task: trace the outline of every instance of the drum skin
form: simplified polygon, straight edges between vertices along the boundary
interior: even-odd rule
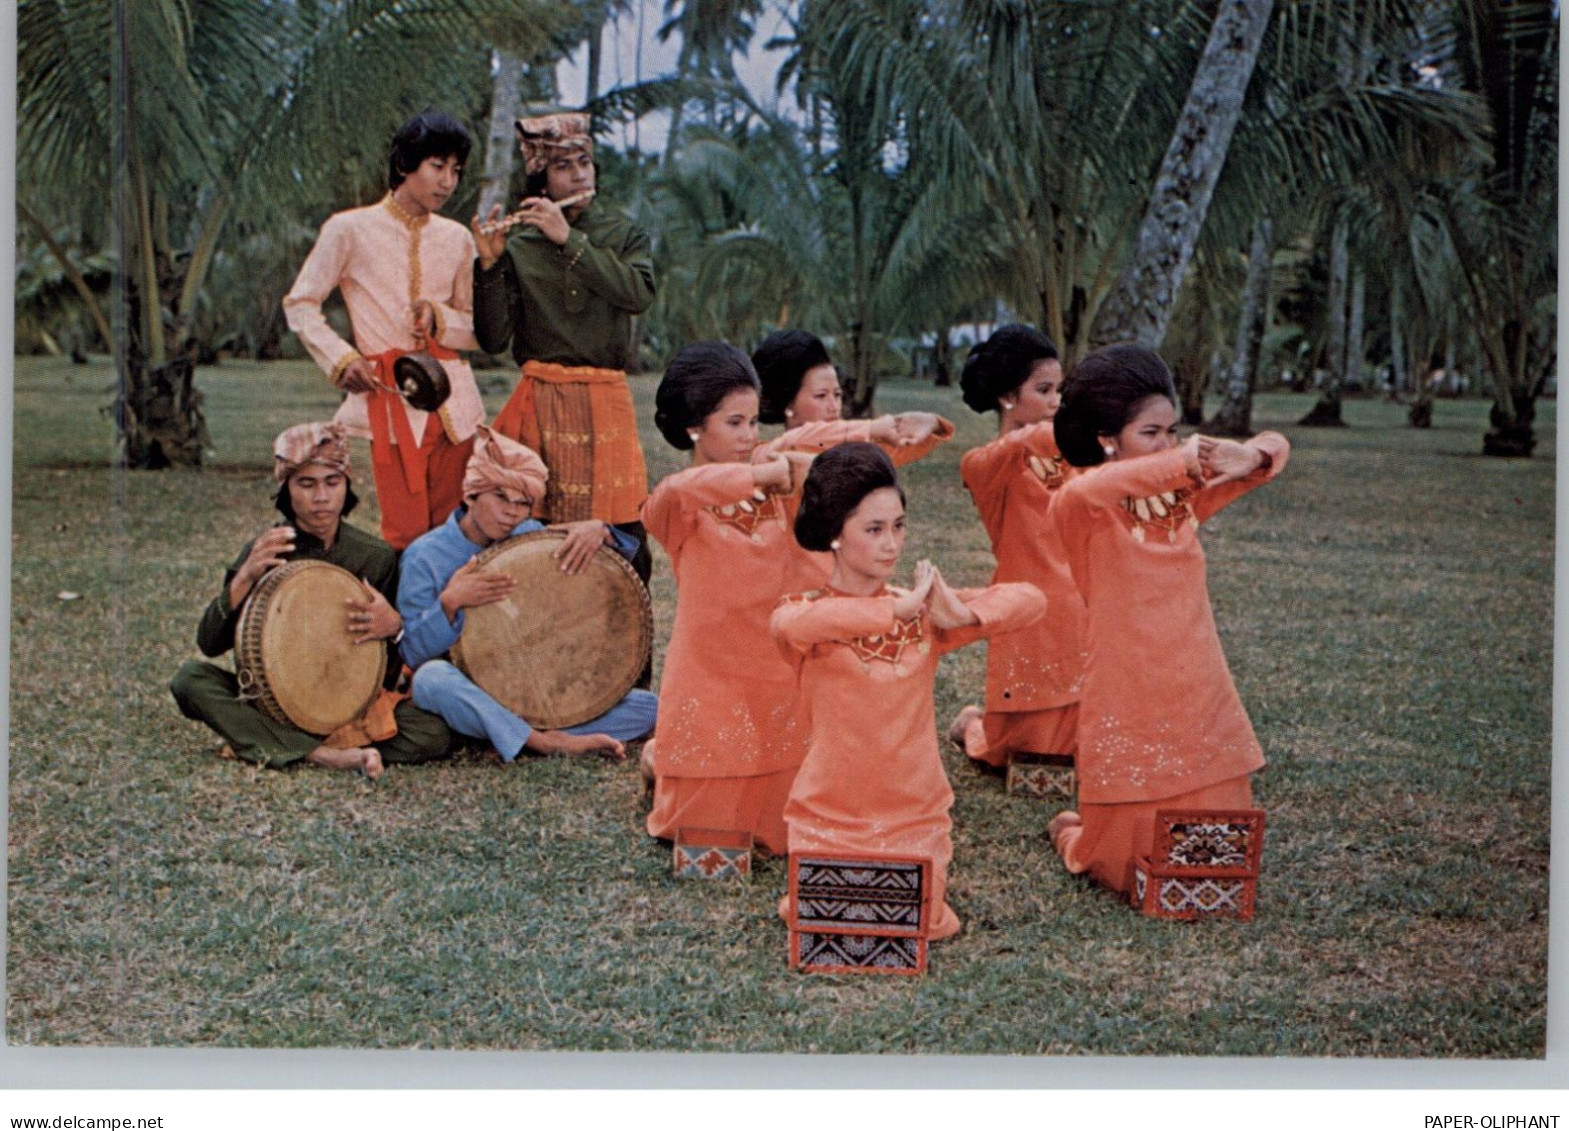
[[[463,634],[451,653],[454,664],[494,699],[538,729],[557,729],[584,723],[608,711],[632,688],[650,656],[653,626],[649,595],[630,565],[612,549],[601,546],[581,573],[567,576],[551,556],[566,536],[559,531],[537,531],[496,542],[477,556],[477,569],[504,573],[518,582],[505,601],[466,609]]]
[[[348,633],[348,599],[365,600],[366,593],[360,581],[350,572],[325,561],[298,560],[273,569],[255,586],[242,609],[236,632],[237,671],[242,697],[252,698],[273,719],[291,724],[310,734],[324,736],[359,717],[378,695],[386,670],[386,649],[382,641],[353,645]]]

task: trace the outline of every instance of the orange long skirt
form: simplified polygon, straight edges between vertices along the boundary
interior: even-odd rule
[[[1131,889],[1133,858],[1151,852],[1154,844],[1154,815],[1160,809],[1228,809],[1249,808],[1252,804],[1250,775],[1244,775],[1187,793],[1159,800],[1106,804],[1081,804],[1078,814],[1082,824],[1062,829],[1055,844],[1069,872],[1077,874],[1087,872],[1101,884],[1124,894]]]
[[[997,768],[1006,766],[1012,753],[1020,751],[1076,755],[1079,706],[1076,702],[1059,707],[1019,712],[990,712],[971,720],[964,737],[965,752],[972,760]]]
[[[656,781],[654,803],[646,823],[647,832],[656,837],[673,840],[680,827],[750,832],[759,845],[780,856],[788,851],[787,831],[782,812],[799,767],[792,768],[755,776],[712,778],[659,776]]]

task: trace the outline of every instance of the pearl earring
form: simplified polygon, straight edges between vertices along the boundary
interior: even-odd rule
[[[793,417],[795,414],[793,408],[789,408],[787,407],[784,411],[784,415],[787,417]]]
[[[698,438],[699,432],[695,430],[689,430],[688,433],[689,438],[695,442]]]
[[[838,539],[833,539],[830,544],[830,549],[837,552],[840,548],[841,544]]]
[[[1103,448],[1104,455],[1109,459],[1115,457],[1115,448],[1108,446]]]
[[[1012,411],[1015,406],[1012,402],[1002,401],[999,406],[1006,411]]]

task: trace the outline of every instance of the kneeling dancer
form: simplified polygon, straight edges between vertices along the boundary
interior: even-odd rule
[[[931,860],[933,913],[928,938],[943,939],[958,933],[961,921],[945,901],[947,866],[952,854],[950,809],[954,799],[938,749],[932,693],[939,656],[991,634],[1018,630],[1041,618],[1047,601],[1033,584],[1014,583],[954,592],[928,560],[918,563],[911,590],[889,587],[905,536],[905,501],[889,457],[874,445],[848,442],[817,457],[805,481],[794,537],[808,550],[833,552],[834,567],[826,587],[785,598],[771,618],[771,633],[789,662],[796,667],[810,724],[809,748],[785,807],[789,851],[852,859],[910,858]],[[791,918],[787,895],[780,914]]]
[[[401,671],[393,641],[402,633],[402,620],[390,602],[398,590],[398,557],[386,543],[342,521],[358,502],[351,485],[348,450],[340,424],[315,423],[295,426],[278,435],[274,445],[277,507],[285,519],[243,548],[225,575],[223,587],[208,606],[197,629],[197,645],[205,656],[216,657],[233,648],[242,607],[256,585],[272,568],[300,559],[320,560],[339,566],[363,580],[367,596],[350,608],[349,635],[357,645],[382,641],[389,652],[387,687],[394,685]],[[361,771],[371,778],[380,777],[385,762],[412,764],[444,755],[450,736],[444,723],[401,697],[383,696],[364,716],[324,739],[274,719],[241,696],[236,674],[216,665],[192,659],[181,666],[170,686],[182,713],[217,730],[234,756],[276,769],[302,760],[330,768]]]
[[[582,724],[554,731],[538,730],[489,695],[443,657],[463,633],[465,610],[505,600],[517,584],[511,577],[479,570],[474,558],[488,546],[503,539],[546,528],[531,516],[535,502],[543,498],[548,473],[542,460],[527,447],[480,426],[463,483],[464,502],[443,525],[418,538],[405,553],[397,602],[408,627],[402,642],[403,659],[415,670],[413,693],[416,704],[441,716],[457,733],[489,740],[504,762],[512,762],[524,748],[537,753],[597,753],[624,757],[624,742],[642,738],[654,729],[658,701],[652,693],[636,688],[602,716]],[[635,538],[597,519],[559,526],[569,534],[557,552],[567,572],[579,572],[602,541],[629,559],[637,547]]]
[[[1055,421],[1055,437],[1064,457],[1077,468],[1093,468],[1064,485],[1051,511],[1075,582],[1086,603],[1088,652],[1079,719],[1078,759],[1080,810],[1057,815],[1047,829],[1069,872],[1085,873],[1118,892],[1130,890],[1133,859],[1152,850],[1155,814],[1159,809],[1231,810],[1251,807],[1250,777],[1265,761],[1226,664],[1210,603],[1199,526],[1234,500],[1277,475],[1286,466],[1290,445],[1279,433],[1263,432],[1244,443],[1195,435],[1178,445],[1175,386],[1165,363],[1146,347],[1117,344],[1084,357],[1066,383]]]

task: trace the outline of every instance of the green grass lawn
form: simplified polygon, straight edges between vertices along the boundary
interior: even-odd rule
[[[1545,1048],[1555,405],[1541,406],[1539,459],[1506,463],[1479,457],[1486,404],[1440,401],[1433,430],[1409,430],[1399,405],[1349,401],[1347,430],[1293,429],[1308,397],[1263,396],[1257,424],[1286,430],[1296,447],[1287,473],[1207,526],[1211,595],[1234,675],[1271,763],[1254,784],[1269,823],[1256,920],[1186,924],[1152,921],[1060,867],[1045,836],[1047,805],[1004,795],[1001,781],[944,752],[957,796],[949,899],[966,923],[960,937],[933,947],[929,973],[918,979],[796,976],[786,966],[786,932],[775,911],[785,867],[771,860],[743,887],[674,882],[667,850],[642,832],[647,800],[633,764],[533,759],[502,769],[466,755],[431,767],[391,767],[380,785],[320,770],[266,771],[214,758],[215,736],[178,716],[166,682],[193,647],[195,622],[239,545],[271,521],[270,439],[282,426],[331,414],[336,397],[309,365],[232,362],[199,373],[216,454],[204,472],[110,473],[109,368],[20,358],[15,375],[7,1025],[11,1043],[180,1046],[1460,1057],[1542,1057]],[[879,395],[883,409],[936,409],[960,425],[957,440],[906,473],[911,530],[905,565],[930,555],[955,583],[985,583],[992,559],[956,468],[961,453],[991,432],[951,391],[897,381]],[[941,724],[983,688],[983,647],[945,658],[936,689]],[[653,376],[633,381],[653,477],[683,464],[651,428]],[[667,561],[655,551],[656,670],[676,600]],[[356,446],[357,486],[371,495],[367,450]],[[492,413],[510,384],[490,373]],[[375,530],[373,496],[354,521]]]

